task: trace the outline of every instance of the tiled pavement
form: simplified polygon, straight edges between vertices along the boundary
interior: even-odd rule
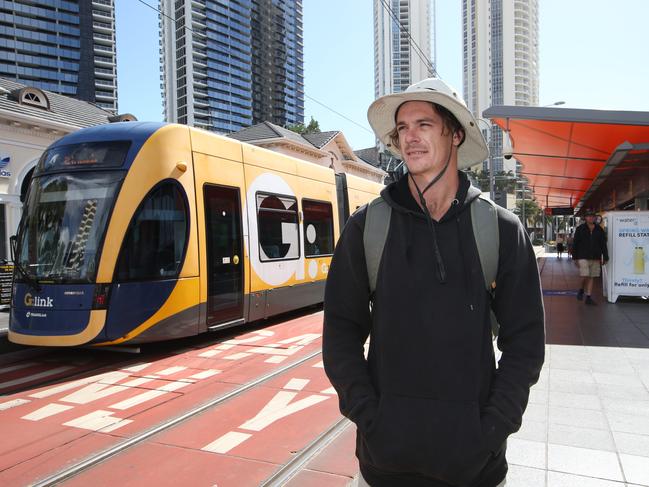
[[[539,258],[545,303],[547,346],[546,360],[539,382],[533,387],[521,430],[509,439],[507,455],[510,465],[507,487],[624,487],[649,486],[649,301],[638,298],[619,298],[616,304],[607,303],[601,292],[601,282],[597,283],[594,295],[598,306],[588,306],[575,299],[579,280],[576,266],[567,257],[559,261],[553,253]]]

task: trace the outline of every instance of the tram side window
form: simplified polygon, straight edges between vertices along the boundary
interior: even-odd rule
[[[297,202],[296,198],[287,196],[263,193],[257,193],[258,234],[260,255],[260,261],[285,260],[299,258],[299,247],[298,224]]]
[[[333,226],[333,216],[332,205],[328,203],[306,200],[302,200],[304,236],[305,255],[307,258],[333,254],[334,245]]]
[[[152,191],[144,200],[136,212],[130,224],[118,259],[117,281],[134,281],[164,279],[177,277],[180,271],[187,237],[188,210],[186,200],[176,182],[165,182]]]

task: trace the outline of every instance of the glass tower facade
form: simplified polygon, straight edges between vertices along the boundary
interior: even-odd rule
[[[435,75],[435,59],[431,57],[431,37],[435,46],[435,32],[431,30],[431,20],[435,15],[435,1],[427,0],[373,0],[374,32],[375,97],[404,91],[409,85]]]
[[[12,79],[34,87],[74,97],[117,112],[117,99],[114,0],[0,0],[0,77]]]
[[[304,102],[302,23],[302,5],[300,0],[161,0],[161,69],[165,119],[223,133],[232,132],[262,121],[269,121],[282,126],[304,122]]]
[[[462,0],[463,28],[463,74],[464,94],[469,107],[476,117],[481,117],[482,112],[491,106],[500,105],[516,105],[533,106],[538,104],[539,55],[538,44],[538,0]],[[484,169],[492,168],[496,172],[500,171],[515,170],[515,159],[504,160],[502,156],[503,134],[500,128],[485,121],[481,126],[490,146],[490,160],[484,163]]]

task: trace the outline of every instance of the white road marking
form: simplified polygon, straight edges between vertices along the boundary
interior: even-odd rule
[[[263,336],[252,336],[252,337],[241,339],[234,339],[228,340],[224,342],[225,344],[234,345],[245,344],[255,342],[261,340],[262,340],[266,337]]]
[[[324,366],[323,361],[320,361],[311,366],[313,367],[316,368],[324,368]]]
[[[220,353],[221,353],[222,350],[208,350],[208,351],[201,353],[197,356],[207,358],[215,356]]]
[[[237,446],[252,436],[251,434],[238,432],[228,432],[213,442],[200,449],[201,450],[224,454]]]
[[[153,376],[144,376],[146,377],[142,377],[136,378],[130,381],[123,383],[122,386],[129,387],[137,387],[150,382],[160,378]]]
[[[165,376],[175,374],[175,373],[180,372],[186,369],[187,369],[187,367],[181,366],[175,366],[163,370],[156,373],[159,375]]]
[[[264,362],[267,363],[273,363],[275,364],[280,363],[285,360],[286,360],[287,357],[285,356],[281,356],[273,355],[265,360]]]
[[[188,385],[188,382],[181,382],[175,381],[166,384],[156,389],[143,392],[133,397],[114,404],[108,407],[112,409],[125,410],[153,399],[177,390]]]
[[[195,374],[189,377],[189,379],[205,379],[221,373],[221,370],[212,369],[208,369],[201,372]]]
[[[52,369],[41,372],[9,381],[4,382],[0,383],[0,388],[5,388],[26,383],[41,379],[68,371],[74,369],[74,367],[66,366],[56,368]]]
[[[215,348],[218,350],[229,350],[235,347],[235,345],[222,344]]]
[[[290,379],[288,383],[283,387],[283,389],[292,390],[301,390],[308,384],[309,380],[308,379],[304,379],[292,378],[294,379]]]
[[[227,360],[238,360],[247,357],[251,355],[250,353],[242,352],[234,354],[224,357]]]
[[[333,386],[329,388],[321,391],[322,394],[329,394],[336,395],[337,393]]]
[[[242,424],[239,428],[254,431],[259,431],[276,421],[304,409],[328,399],[329,396],[312,395],[293,403],[290,403],[298,393],[285,391],[279,391],[259,413],[253,418]]]
[[[53,403],[40,408],[37,410],[29,414],[22,417],[21,419],[36,421],[52,416],[59,413],[73,408],[73,406],[64,405]]]
[[[122,379],[128,377],[128,374],[121,372],[109,372],[85,378],[50,388],[30,395],[30,397],[37,398],[44,398],[84,385],[95,382],[104,381],[110,384]]]
[[[132,422],[132,420],[125,420],[111,416],[115,413],[108,411],[98,410],[65,423],[63,425],[94,431],[110,432]]]
[[[308,344],[321,337],[321,334],[305,334],[299,336],[286,339],[279,342],[281,344],[286,344],[293,343],[296,345],[303,346]]]
[[[0,411],[4,411],[30,402],[32,401],[25,399],[16,399],[14,400],[9,401],[2,403],[0,403]]]
[[[268,346],[257,347],[250,350],[251,353],[288,356],[292,355],[298,351],[302,348],[298,346],[286,348],[273,348],[273,344]]]
[[[121,373],[117,372],[109,379],[104,379],[103,383],[92,383],[87,385],[81,389],[70,394],[62,398],[61,401],[63,401],[78,404],[86,404],[129,389],[129,387],[122,385],[107,386],[111,384],[128,377],[127,373]],[[149,378],[142,378],[142,380],[149,381],[154,380]],[[140,379],[134,379],[135,382]]]
[[[127,368],[123,368],[122,370],[133,372],[138,372],[150,366],[153,363],[140,363]]]

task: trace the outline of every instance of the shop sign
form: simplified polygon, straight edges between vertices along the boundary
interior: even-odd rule
[[[11,172],[5,169],[10,164],[11,160],[11,155],[1,154],[0,157],[0,177],[4,177],[6,178],[11,177]]]

